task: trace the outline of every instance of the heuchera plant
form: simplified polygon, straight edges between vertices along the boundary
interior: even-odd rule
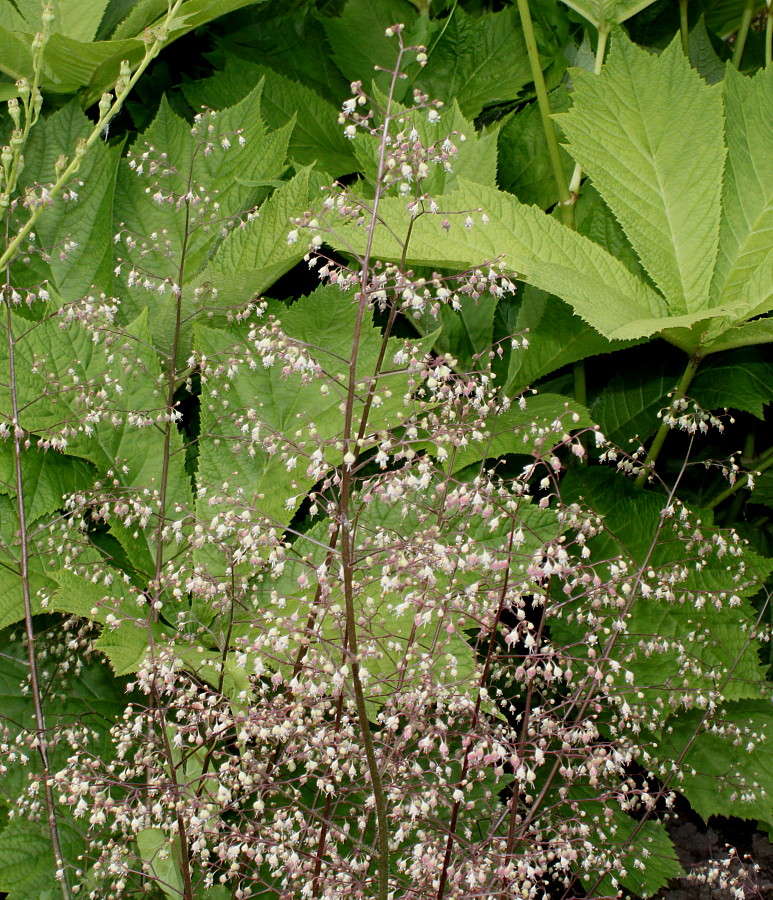
[[[517,275],[498,251],[496,214],[444,191],[471,136],[445,124],[460,117],[420,89],[397,98],[403,74],[429,58],[397,23],[385,32],[396,51],[381,90],[354,82],[338,122],[366,176],[348,188],[302,166],[282,181],[293,125],[271,130],[262,117],[262,82],[234,107],[199,112],[191,127],[167,105],[124,154],[99,140],[129,90],[169,34],[161,30],[138,69],[126,65],[93,126],[71,106],[42,122],[37,81],[8,110],[17,127],[3,156],[6,223],[2,422],[3,627],[24,626],[1,663],[9,697],[0,760],[14,803],[0,837],[0,883],[12,898],[61,897],[280,898],[601,898],[653,893],[681,870],[663,822],[679,791],[704,816],[720,807],[761,819],[769,817],[766,732],[773,717],[758,657],[765,613],[749,603],[772,566],[677,495],[689,458],[665,496],[642,491],[613,466],[639,471],[640,463],[609,443],[584,406],[551,392],[506,391],[501,363],[517,370],[530,342],[518,329],[462,361],[442,344],[449,319],[513,296]],[[83,170],[117,169],[117,229],[107,263],[73,241],[100,190]],[[264,299],[261,292],[303,259],[322,285],[291,303]],[[82,131],[71,158],[48,158],[57,115]],[[459,248],[490,247],[462,270],[450,266]],[[540,213],[546,236],[557,228],[584,239]],[[42,32],[36,73],[41,71],[48,33]]]

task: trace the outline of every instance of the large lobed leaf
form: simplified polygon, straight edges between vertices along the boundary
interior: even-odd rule
[[[726,132],[728,151],[725,174],[718,260],[712,283],[712,296],[715,302],[738,304],[744,318],[769,311],[773,294],[773,160],[770,149],[773,144],[773,69],[763,69],[751,78],[742,76],[728,66],[724,86],[725,98]]]
[[[574,158],[582,165],[620,222],[648,272],[667,299],[674,314],[705,310],[710,304],[709,288],[718,246],[720,198],[724,157],[721,89],[709,87],[690,67],[676,40],[657,58],[627,40],[615,39],[607,62],[600,75],[576,71],[573,109],[560,118]]]

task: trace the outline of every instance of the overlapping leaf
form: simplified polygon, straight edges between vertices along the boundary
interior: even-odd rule
[[[719,240],[719,203],[725,154],[722,137],[722,104],[719,88],[709,88],[690,67],[677,41],[673,43],[657,58],[629,42],[617,39],[600,76],[578,71],[575,75],[574,107],[560,119],[570,142],[572,154],[588,173],[623,226],[640,259],[676,314],[700,311],[710,306],[709,288]]]
[[[262,439],[274,434],[277,438],[277,453],[267,454],[256,442],[253,458],[244,450],[244,438],[234,427],[219,398],[222,390],[219,380],[207,380],[202,396],[202,433],[208,437],[201,445],[198,475],[200,484],[218,490],[223,483],[243,488],[247,501],[277,524],[287,524],[314,479],[306,473],[308,457],[321,442],[332,444],[342,432],[344,419],[340,410],[348,368],[348,353],[355,335],[356,309],[349,294],[342,293],[335,287],[326,287],[298,301],[288,309],[277,303],[269,309],[279,316],[285,334],[306,346],[308,354],[325,370],[326,380],[304,383],[299,375],[281,376],[276,369],[243,364],[228,382],[228,407],[245,411]],[[387,346],[384,370],[375,384],[379,402],[372,407],[368,421],[366,445],[374,442],[377,431],[400,423],[405,410],[403,398],[409,388],[406,370],[395,369],[392,359],[405,342],[390,338]],[[218,329],[196,326],[196,346],[210,361],[225,360],[253,351],[246,326]],[[382,343],[382,333],[372,325],[372,313],[368,313],[360,339],[358,361],[358,393],[352,426],[356,434]],[[324,454],[329,465],[340,463],[341,451],[329,445]],[[297,467],[288,466],[279,449],[297,460]],[[435,336],[425,339],[428,350]]]

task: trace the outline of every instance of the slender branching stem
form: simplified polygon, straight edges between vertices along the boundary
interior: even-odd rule
[[[634,844],[635,839],[650,819],[656,808],[657,801],[666,797],[671,783],[681,770],[687,755],[698,737],[704,730],[706,724],[712,716],[717,715],[717,706],[709,702],[699,721],[693,729],[689,739],[671,765],[655,795],[651,804],[647,806],[620,850],[623,851]],[[769,595],[758,614],[754,627],[747,630],[747,636],[743,646],[730,667],[726,671],[719,685],[716,689],[717,694],[721,696],[734,674],[743,657],[747,652],[752,642],[758,634],[760,625],[769,615],[771,604]],[[597,879],[587,892],[587,896],[593,896],[604,876]]]
[[[23,472],[24,436],[19,419],[19,411],[14,326],[7,286],[10,282],[10,267],[6,266],[6,286],[3,292],[5,311],[9,365],[9,389],[12,413],[14,475],[17,513],[19,520],[20,550],[19,573],[23,598],[31,699],[33,704],[35,723],[35,741],[41,764],[48,831],[55,860],[57,877],[63,900],[70,900],[71,894],[65,866],[53,792],[53,780],[48,751],[48,737],[39,676],[29,570],[30,552]]]
[[[746,0],[746,2],[737,34],[736,41],[732,58],[732,64],[736,69],[740,69],[743,55],[752,19],[756,5],[756,0]]]
[[[623,618],[627,617],[630,610],[640,593],[641,584],[648,569],[666,519],[666,510],[670,509],[676,496],[676,492],[684,475],[689,455],[689,450],[683,462],[682,467],[668,495],[658,524],[643,561],[639,566],[626,602],[618,614]],[[582,682],[570,700],[564,716],[564,723],[568,724],[571,718],[575,724],[582,722],[597,693],[598,688],[594,678],[589,675]],[[543,804],[561,768],[561,757],[558,755],[537,797],[522,820],[516,842],[523,840],[531,824],[540,814]],[[610,659],[621,632],[613,628],[612,633],[605,643],[595,665],[596,670]],[[691,438],[690,451],[693,444]]]
[[[486,657],[479,681],[475,705],[470,726],[470,733],[475,734],[481,713],[483,693],[489,678],[499,626],[504,609],[510,581],[510,566],[505,571],[499,598],[498,608],[491,627]],[[456,800],[453,807],[448,833],[436,900],[443,900],[449,873],[461,802]],[[460,780],[463,784],[467,777],[473,744],[471,740],[466,744]],[[516,512],[513,516],[508,541],[508,555],[512,557],[514,537],[518,521]]]
[[[344,419],[343,438],[344,457],[341,476],[338,510],[338,526],[341,538],[341,557],[352,690],[354,694],[359,726],[375,803],[378,835],[378,900],[388,900],[390,859],[387,804],[369,721],[366,700],[360,675],[358,632],[354,602],[354,549],[351,518],[351,502],[353,471],[359,449],[359,439],[354,436],[353,426],[357,379],[357,364],[368,297],[367,289],[370,277],[374,237],[379,221],[378,209],[386,167],[387,144],[392,118],[392,105],[403,55],[402,37],[399,37],[400,49],[392,75],[382,129],[375,183],[375,195],[368,225],[366,245],[362,259],[357,311],[350,358]]]
[[[690,358],[688,364],[673,394],[672,401],[667,414],[664,418],[651,444],[643,465],[643,469],[636,481],[637,486],[643,487],[652,472],[670,430],[668,419],[672,416],[678,415],[680,407],[703,359],[703,354],[698,350]]]
[[[733,484],[718,494],[705,504],[705,508],[714,509],[728,499],[747,486],[750,480],[750,473],[745,473],[739,476]],[[753,471],[751,474],[758,475],[773,466],[773,447],[770,447],[755,460],[750,467]]]

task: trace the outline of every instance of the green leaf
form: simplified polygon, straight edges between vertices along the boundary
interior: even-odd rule
[[[108,585],[90,580],[67,570],[59,570],[51,575],[58,587],[51,600],[49,608],[96,622],[103,627],[102,633],[95,644],[95,648],[106,655],[116,676],[134,673],[147,655],[150,633],[158,645],[162,645],[168,633],[162,625],[150,621],[148,607],[137,602],[145,599],[139,592],[130,590],[120,578],[116,578]]]
[[[689,395],[705,409],[712,410],[728,407],[750,413],[760,419],[764,419],[764,408],[773,398],[773,363],[767,353],[755,348],[744,348],[725,354],[712,356],[699,371],[690,388]]]
[[[613,352],[625,346],[622,342],[611,342],[573,313],[570,306],[559,299],[529,285],[525,285],[521,293],[521,303],[511,329],[512,334],[524,333],[530,344],[526,350],[515,350],[510,355],[504,389],[505,393],[512,396],[544,376],[570,363],[596,355]]]
[[[615,374],[592,406],[591,412],[595,421],[609,440],[628,451],[636,449],[656,431],[659,425],[658,413],[669,405],[668,393],[674,389],[678,381],[678,375],[662,364],[656,362],[651,365],[624,370]],[[635,446],[630,446],[632,440]]]
[[[226,68],[229,57],[253,65],[257,63],[268,66],[274,71],[313,90],[337,106],[351,94],[350,81],[343,76],[331,58],[331,48],[326,37],[322,20],[312,5],[272,4],[241,14],[234,22],[232,28],[213,31],[212,37],[216,48],[209,58],[218,69]],[[368,78],[369,71],[359,73],[358,77]]]
[[[696,696],[721,687],[728,700],[761,696],[762,673],[757,652],[759,642],[749,639],[748,630],[754,614],[747,598],[755,594],[773,566],[773,560],[764,560],[746,547],[742,554],[725,551],[736,547],[732,534],[710,528],[710,521],[702,529],[694,528],[700,541],[713,548],[700,554],[685,538],[679,521],[661,517],[666,498],[640,490],[621,475],[601,467],[577,467],[567,472],[561,486],[564,502],[582,502],[604,519],[604,533],[592,542],[593,555],[599,558],[631,557],[635,564],[662,567],[676,575],[668,597],[653,594],[638,596],[632,606],[626,628],[615,645],[615,656],[635,674],[634,682],[647,699],[641,705],[655,703],[668,709],[683,702],[691,704]],[[567,622],[555,623],[564,640],[574,640],[572,628]]]
[[[16,817],[0,833],[0,890],[5,891],[8,900],[31,900],[45,896],[43,892],[53,884],[57,883],[55,878],[56,866],[50,837],[45,821],[37,821],[24,817]],[[68,863],[74,864],[84,849],[84,842],[78,831],[61,818],[58,823],[63,855]]]
[[[531,103],[508,118],[499,133],[499,184],[501,188],[514,194],[523,203],[536,205],[546,209],[555,205],[558,199],[544,131],[537,103]],[[549,95],[552,112],[565,112],[570,106],[570,94],[564,86],[560,86]],[[567,183],[571,176],[574,164],[566,150],[561,146],[560,152]]]
[[[26,518],[30,524],[53,512],[64,508],[64,495],[92,487],[96,472],[88,463],[75,457],[62,455],[53,450],[46,452],[35,449],[23,451],[22,462],[22,476]],[[16,498],[15,466],[13,448],[9,441],[5,441],[0,446],[0,493]]]
[[[621,23],[652,4],[656,0],[562,0],[566,4],[579,13],[596,27],[603,26],[607,28],[614,23]]]
[[[718,303],[738,305],[738,318],[748,318],[769,311],[773,295],[773,242],[773,161],[769,152],[773,135],[773,69],[760,70],[753,78],[744,77],[729,67],[724,85],[728,155],[724,181],[722,218],[720,230],[720,250],[712,285],[712,295]]]
[[[255,183],[276,179],[283,173],[291,126],[269,133],[260,113],[263,86],[262,81],[239,103],[217,113],[214,136],[191,135],[190,126],[173,112],[167,101],[163,100],[153,124],[135,141],[134,154],[141,154],[149,147],[175,161],[161,183],[138,176],[127,161],[123,161],[119,178],[116,217],[131,236],[166,233],[167,244],[149,257],[140,256],[147,247],[127,248],[125,269],[135,264],[146,270],[150,268],[156,279],[179,280],[182,254],[185,245],[185,270],[189,280],[201,270],[216,244],[221,240],[220,229],[196,220],[197,205],[191,204],[187,240],[185,214],[170,215],[168,204],[155,202],[151,195],[160,188],[176,200],[192,192],[199,202],[216,190],[219,206],[215,216],[218,220],[242,214],[256,197]],[[221,145],[224,139],[231,145],[227,150]],[[210,217],[213,212],[207,208],[205,215]],[[207,142],[213,150],[207,153]]]
[[[110,0],[80,0],[77,4],[62,2],[56,4],[54,8],[56,15],[53,25],[54,32],[84,43],[92,42]],[[40,30],[42,3],[38,0],[15,0],[20,11],[31,25],[33,33]]]
[[[428,61],[416,78],[417,85],[433,99],[440,99],[448,103],[455,99],[466,117],[475,118],[483,108],[493,104],[516,100],[526,85],[533,81],[523,34],[516,9],[512,8],[475,17],[466,13],[461,6],[455,6],[452,15],[444,22],[436,41],[429,46]]]
[[[592,427],[592,420],[584,407],[559,395],[546,393],[523,399],[524,407],[514,406],[507,411],[488,418],[481,432],[481,441],[471,441],[466,447],[455,450],[452,458],[451,471],[456,472],[483,459],[495,459],[510,453],[530,455],[529,441],[536,427],[549,443],[559,441],[563,436],[577,429]]]
[[[726,69],[725,62],[718,54],[717,47],[722,48],[725,52],[725,60],[731,55],[726,45],[717,38],[715,45],[706,27],[705,16],[703,14],[690,31],[688,45],[691,65],[695,68],[708,84],[715,84],[720,82],[724,79]]]
[[[42,88],[54,91],[73,92],[83,87],[89,88],[83,101],[86,107],[97,100],[104,91],[112,87],[118,75],[121,61],[125,59],[134,67],[141,62],[147,46],[141,36],[147,27],[161,23],[166,16],[169,8],[166,0],[148,0],[135,4],[130,14],[113,34],[113,40],[92,42],[92,31],[98,26],[97,11],[99,5],[105,6],[104,0],[85,0],[85,4],[62,3],[59,22],[65,31],[57,30],[58,25],[44,48]],[[34,34],[41,29],[38,24],[28,25],[20,18],[4,18],[0,22],[0,70],[14,79],[25,77],[31,82],[34,76],[33,56],[31,46]],[[169,28],[168,44],[217,17],[234,10],[264,0],[185,0]],[[23,0],[30,7],[34,0]]]
[[[219,109],[235,104],[245,96],[248,85],[264,81],[261,112],[271,130],[279,130],[289,121],[295,122],[288,150],[289,156],[302,165],[318,164],[320,168],[336,177],[356,171],[356,162],[351,143],[344,135],[342,127],[337,123],[338,109],[313,90],[300,83],[265,66],[253,64],[229,56],[223,69],[210,78],[183,86],[183,94],[194,109],[204,106]]]
[[[722,104],[720,89],[707,86],[687,62],[677,39],[657,58],[618,33],[600,77],[577,70],[575,77],[574,108],[559,119],[569,139],[570,152],[586,171],[622,225],[646,270],[666,297],[673,313],[692,313],[708,309],[711,304],[709,289],[719,241],[720,196],[724,163]]]
[[[449,136],[457,149],[450,172],[440,165],[431,167],[427,176],[422,182],[422,190],[429,196],[437,197],[455,189],[461,179],[495,188],[497,167],[497,129],[476,131],[474,123],[463,115],[456,100],[452,99],[437,122],[430,122],[425,112],[411,112],[396,102],[392,102],[392,113],[401,132],[405,131],[409,124],[418,134],[418,140],[426,147],[441,146]],[[374,185],[377,176],[380,153],[380,139],[375,135],[358,135],[353,145],[359,168]],[[376,98],[383,109],[387,103],[387,98],[377,93]]]
[[[716,711],[708,715],[706,724],[700,725],[704,715],[698,710],[684,713],[671,720],[659,737],[664,770],[670,770],[671,760],[678,758],[687,748],[682,767],[685,774],[671,783],[671,787],[686,796],[694,810],[706,820],[713,814],[770,821],[773,814],[773,715],[769,700],[744,700],[736,703],[721,703]]]
[[[77,198],[65,201],[60,194],[36,223],[36,247],[44,249],[51,258],[50,263],[44,261],[41,254],[35,253],[17,262],[12,269],[17,286],[34,286],[45,280],[56,289],[64,302],[76,301],[89,292],[93,285],[109,285],[112,277],[113,208],[116,179],[121,149],[99,142],[84,159],[77,177],[69,186]],[[22,188],[55,181],[55,164],[59,156],[71,154],[79,138],[86,137],[92,130],[92,124],[82,112],[77,102],[73,101],[44,120],[32,131],[24,153],[25,164],[21,182]],[[74,247],[66,249],[65,242],[74,242]]]
[[[414,221],[407,257],[410,264],[463,269],[501,259],[505,269],[570,303],[578,315],[609,339],[628,339],[651,335],[668,323],[687,324],[710,315],[721,315],[720,311],[670,319],[664,299],[635,276],[620,262],[591,240],[565,227],[536,207],[522,205],[511,195],[460,180],[460,188],[444,198],[444,209],[471,211],[471,227],[464,227],[465,213],[448,215],[449,229],[443,228],[444,214],[424,214]],[[379,212],[390,230],[383,229],[375,235],[374,251],[380,258],[399,260],[403,252],[397,236],[406,233],[408,218],[405,201],[387,198],[380,203]],[[364,247],[364,237],[351,228],[343,230],[346,240],[356,247]],[[487,225],[476,211],[483,210],[488,218]]]
[[[197,279],[197,284],[216,290],[235,307],[242,307],[255,295],[261,293],[302,259],[308,249],[307,244],[300,242],[290,245],[288,235],[292,229],[290,218],[307,207],[319,180],[308,167],[302,170],[290,181],[277,190],[261,207],[259,216],[248,223],[245,228],[232,231],[219,247],[210,262]]]
[[[706,352],[715,353],[724,350],[773,342],[773,318],[761,318],[734,327],[721,330],[716,338],[706,343]]]
[[[281,322],[283,332],[300,343],[325,372],[325,382],[313,378],[304,383],[298,374],[283,376],[277,363],[272,368],[261,365],[255,337],[249,338],[251,324],[218,329],[196,325],[196,345],[210,363],[247,356],[255,365],[241,364],[232,376],[206,379],[202,394],[202,434],[211,438],[201,442],[198,473],[199,483],[217,491],[227,481],[230,490],[243,488],[246,500],[276,524],[287,525],[315,478],[307,474],[308,458],[318,445],[332,443],[343,431],[344,418],[339,408],[348,371],[348,356],[355,332],[356,308],[350,293],[342,293],[336,286],[326,286],[295,302],[289,309],[277,303],[269,309]],[[406,342],[392,338],[387,344],[384,369],[376,391],[381,404],[371,409],[364,446],[378,443],[377,432],[400,424],[405,413],[404,398],[410,382],[406,371],[390,362]],[[372,312],[367,312],[361,334],[357,369],[358,393],[352,425],[356,433],[364,407],[364,401],[382,345],[382,331],[372,326]],[[248,427],[244,432],[225,411],[221,397],[227,389],[229,408],[244,410]],[[327,465],[339,465],[343,453],[328,446],[324,453]],[[272,435],[276,436],[274,452],[262,450],[261,442]],[[287,465],[285,457],[295,457],[298,466]],[[316,428],[314,433],[306,432],[310,423]],[[423,339],[431,346],[434,336]]]
[[[683,871],[664,823],[650,819],[643,823],[638,822],[615,803],[598,799],[598,787],[575,783],[569,790],[569,796],[581,813],[594,827],[594,852],[609,856],[612,870],[598,884],[598,871],[588,871],[581,864],[574,867],[586,889],[592,891],[591,896],[617,896],[620,885],[641,897],[649,897]]]
[[[377,4],[367,0],[348,0],[339,16],[322,18],[321,22],[332,50],[332,57],[339,69],[349,82],[360,80],[369,90],[372,78],[383,92],[388,90],[391,76],[388,72],[394,65],[399,50],[396,38],[388,38],[385,33],[387,28],[398,23],[404,24],[406,28],[404,38],[407,45],[414,43],[410,33],[417,18],[416,10],[405,0],[381,0]],[[396,99],[401,100],[408,86],[398,85]],[[388,71],[375,72],[376,66]]]
[[[106,665],[94,657],[78,659],[78,666],[68,667],[73,661],[71,657],[65,661],[59,649],[49,646],[46,664],[39,669],[47,728],[51,734],[63,734],[76,722],[82,727],[78,741],[80,751],[92,758],[113,761],[115,752],[109,730],[123,714],[127,700],[124,685],[115,681]],[[13,817],[0,835],[0,890],[8,891],[8,897],[17,900],[61,896],[61,892],[47,893],[52,885],[56,885],[55,870],[50,838],[44,817]],[[15,736],[25,732],[31,737],[35,730],[34,704],[29,690],[27,652],[21,629],[15,629],[15,633],[2,633],[3,654],[0,658],[0,718],[4,727],[10,727]],[[10,810],[18,806],[20,796],[29,788],[31,778],[39,774],[41,767],[38,753],[32,749],[25,763],[6,754],[0,790],[0,804]],[[65,859],[74,868],[86,847],[83,836],[73,825],[70,811],[59,810],[57,816]],[[50,741],[48,749],[51,768],[56,771],[65,766],[73,751],[72,743],[65,741]]]
[[[25,615],[20,562],[19,520],[16,502],[0,494],[0,628],[21,621]],[[39,592],[50,591],[53,585],[49,575],[51,561],[48,543],[49,531],[38,523],[33,534],[28,535],[30,597],[32,610],[36,613],[41,611]]]
[[[150,865],[151,872],[165,895],[175,900],[184,894],[183,878],[181,871],[179,838],[172,838],[159,828],[145,828],[137,832],[136,839],[139,854],[142,860]]]
[[[575,226],[577,231],[605,249],[609,254],[624,263],[631,272],[638,277],[646,279],[646,274],[622,227],[608,206],[590,181],[586,181],[575,205]]]
[[[490,296],[483,296],[476,301],[466,298],[461,300],[461,310],[454,310],[447,306],[442,306],[437,318],[428,313],[424,315],[418,326],[423,334],[428,334],[437,328],[438,318],[443,328],[434,343],[434,349],[439,353],[448,353],[458,361],[455,367],[458,371],[468,371],[479,368],[479,358],[492,348],[494,318],[498,300]]]

